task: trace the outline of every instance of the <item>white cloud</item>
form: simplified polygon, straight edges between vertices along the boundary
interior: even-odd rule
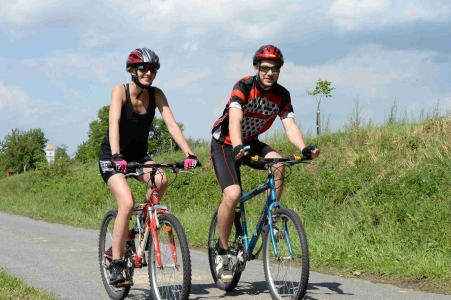
[[[187,50],[191,52],[194,52],[198,50],[198,48],[199,48],[197,43],[192,43],[186,42],[188,43],[183,44],[182,48],[185,50]]]
[[[188,35],[194,35],[209,27],[214,26],[217,28],[228,29],[238,36],[250,39],[258,39],[275,33],[285,18],[285,14],[293,14],[302,8],[293,0],[279,0],[275,6],[274,1],[268,0],[234,1],[224,0],[211,1],[193,0],[157,0],[153,1],[141,0],[136,0],[133,6],[129,5],[129,1],[123,0],[116,0],[115,3],[123,6],[130,16],[137,16],[142,28],[162,34],[166,34],[172,27],[181,24],[189,28],[187,31]]]
[[[91,81],[108,82],[115,82],[111,80],[117,77],[119,73],[125,74],[125,66],[126,54],[110,52],[96,56],[86,53],[62,53],[49,54],[48,56],[38,59],[25,59],[20,62],[26,66],[31,66],[43,73],[57,86],[61,88],[66,88],[63,82],[66,81],[70,83],[70,78],[82,79]],[[124,64],[118,64],[121,60]],[[69,85],[67,88],[72,89]],[[72,90],[69,94],[73,94]]]
[[[84,18],[90,13],[86,13],[86,7],[93,3],[88,0],[71,1],[63,0],[36,0],[32,1],[24,0],[17,0],[15,1],[1,1],[2,10],[0,10],[0,23],[11,23],[19,27],[28,27],[33,29],[57,22],[62,22],[66,24],[71,23],[77,23],[82,24],[88,19]]]
[[[427,1],[413,0],[335,0],[329,9],[328,15],[337,27],[343,30],[360,30],[363,28],[374,28],[381,27],[397,23],[401,23],[418,20],[435,21],[442,21],[450,19],[451,15],[451,7],[449,1],[443,0]]]
[[[88,123],[92,121],[95,116],[95,111],[86,108],[73,105],[73,103],[67,103],[55,101],[45,101],[31,98],[21,87],[15,86],[9,86],[0,81],[0,120],[7,122],[8,126],[0,128],[0,136],[4,136],[13,128],[18,128],[23,130],[27,130],[31,128],[38,128],[42,129],[49,140],[57,144],[68,144],[71,154],[75,151],[77,145],[87,138]]]
[[[31,113],[37,112],[37,109],[33,108],[31,103],[30,98],[26,92],[17,86],[5,86],[3,82],[4,81],[0,81],[0,119],[5,120],[11,120],[18,119],[22,116],[25,117],[29,117]]]
[[[22,25],[30,21],[30,16],[34,15],[35,16],[41,12],[51,7],[62,3],[62,0],[50,0],[36,1],[19,0],[15,1],[2,1],[1,5],[2,7],[2,13],[0,13],[6,20],[8,20],[17,25]]]
[[[178,71],[176,72],[179,76],[180,77],[172,81],[165,82],[162,86],[162,87],[166,89],[166,88],[170,89],[171,88],[182,88],[187,86],[211,74],[211,71],[207,70],[202,70],[204,71]]]
[[[434,54],[429,52],[407,51],[395,51],[383,50],[376,46],[366,46],[357,49],[347,57],[334,63],[320,66],[313,66],[309,67],[301,66],[297,66],[288,61],[285,65],[281,74],[280,81],[292,86],[296,86],[301,90],[312,90],[318,79],[327,80],[332,82],[333,86],[352,88],[358,92],[355,94],[364,94],[366,98],[373,99],[380,97],[380,90],[396,82],[402,83],[403,81],[410,82],[414,81],[422,76],[423,81],[433,81],[435,76],[433,74],[438,70],[438,66],[430,61]],[[424,72],[418,73],[421,68]]]

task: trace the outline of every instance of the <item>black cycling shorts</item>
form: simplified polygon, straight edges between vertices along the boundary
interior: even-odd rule
[[[111,153],[107,153],[101,150],[100,149],[99,156],[99,161],[98,163],[100,174],[105,182],[106,184],[110,177],[118,173],[114,168],[108,167],[108,164],[112,161],[112,157]],[[151,156],[149,154],[145,154],[137,157],[131,157],[125,156],[123,157],[125,161],[130,162],[137,162],[142,164],[152,160]]]
[[[233,146],[225,144],[213,138],[211,144],[211,158],[216,178],[222,190],[234,184],[241,185],[240,171],[239,167],[241,163],[236,161],[233,155]],[[275,151],[272,147],[256,139],[246,145],[250,146],[251,148],[248,155],[252,156],[257,155],[264,157],[269,153]]]

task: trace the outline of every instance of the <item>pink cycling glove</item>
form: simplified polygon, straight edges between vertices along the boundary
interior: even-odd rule
[[[184,160],[184,167],[185,169],[196,168],[196,166],[201,166],[201,165],[197,157],[191,154]]]
[[[117,172],[126,173],[127,171],[127,162],[124,160],[122,155],[120,154],[113,154],[112,157],[113,166]]]

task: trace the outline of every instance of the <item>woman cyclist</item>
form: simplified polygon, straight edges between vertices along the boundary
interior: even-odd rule
[[[109,118],[109,127],[101,145],[99,156],[99,166],[102,177],[117,200],[118,206],[118,212],[113,232],[113,242],[112,246],[113,258],[110,271],[110,284],[116,284],[124,281],[123,270],[125,263],[122,259],[129,228],[128,226],[135,202],[130,188],[123,175],[127,170],[127,161],[134,161],[140,163],[154,163],[147,151],[150,127],[154,118],[157,107],[172,137],[186,156],[185,162],[185,168],[194,168],[200,164],[189,147],[186,140],[175,119],[162,90],[152,85],[160,66],[159,57],[155,52],[147,48],[138,48],[130,53],[126,62],[126,71],[131,74],[132,84],[118,84],[113,87],[110,105]],[[167,178],[163,171],[159,170],[154,178],[158,188],[158,198],[162,198],[167,187]],[[148,182],[150,174],[146,174],[136,178],[142,182]],[[108,167],[113,161],[113,168]],[[148,201],[151,195],[146,195]]]

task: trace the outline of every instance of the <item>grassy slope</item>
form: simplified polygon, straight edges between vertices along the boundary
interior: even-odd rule
[[[287,179],[282,204],[297,211],[304,223],[309,239],[312,264],[314,268],[347,275],[369,276],[416,283],[415,287],[433,291],[451,293],[451,201],[449,197],[451,190],[451,123],[440,118],[418,125],[386,126],[365,130],[327,134],[314,141],[321,147],[321,158],[307,166],[293,167],[291,175]],[[89,228],[98,228],[105,211],[116,208],[115,201],[98,174],[97,165],[71,167],[62,177],[60,169],[44,177],[40,172],[32,172],[0,180],[0,210],[43,220]],[[195,176],[179,176],[169,189],[163,201],[181,221],[193,246],[205,247],[210,217],[220,202],[221,194],[210,164],[208,146],[194,150],[204,164],[203,168],[195,170]],[[243,185],[246,190],[262,182],[265,178],[265,172],[242,168]],[[283,138],[272,138],[270,143],[284,155],[293,155],[293,147]],[[250,218],[261,210],[263,198],[248,204]],[[144,185],[129,180],[139,202],[144,192]],[[157,162],[172,161],[182,158],[180,154],[156,157]]]
[[[33,287],[27,285],[17,278],[12,276],[8,276],[4,271],[0,269],[0,298],[3,299],[39,300],[55,300],[58,298],[50,293],[44,292],[37,289]]]

